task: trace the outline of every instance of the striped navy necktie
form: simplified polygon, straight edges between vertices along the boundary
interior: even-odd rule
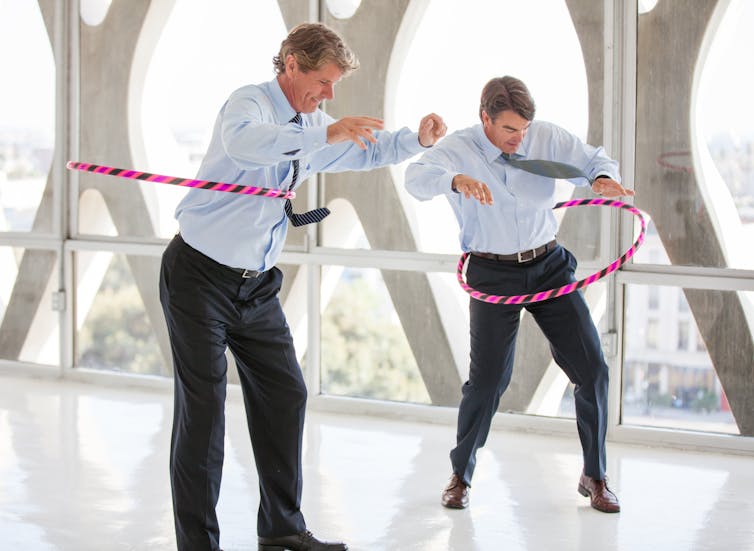
[[[286,199],[284,206],[285,214],[290,220],[293,226],[297,227],[313,223],[317,223],[321,221],[330,214],[330,210],[325,207],[316,209],[302,213],[294,213],[290,199]],[[292,168],[293,172],[291,184],[288,189],[293,189],[297,183],[299,170],[299,161],[296,159],[292,161]],[[289,121],[300,125],[302,120],[300,113],[298,113]]]
[[[529,160],[519,160],[512,157],[506,153],[502,153],[502,157],[512,166],[533,174],[559,179],[567,179],[580,177],[586,179],[591,182],[590,178],[580,169],[572,165],[555,161],[537,159]]]

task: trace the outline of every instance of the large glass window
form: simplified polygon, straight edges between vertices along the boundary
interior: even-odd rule
[[[322,314],[321,369],[321,391],[328,394],[357,396],[385,400],[428,403],[429,397],[400,320],[379,270],[332,267],[325,270],[323,292],[327,294],[327,306]]]
[[[55,294],[58,290],[58,274],[59,268],[57,255],[54,251],[30,249],[6,246],[0,246],[0,328],[0,358],[47,365],[57,365],[60,361],[60,330],[58,309],[64,309],[64,296]]]
[[[230,93],[243,85],[274,79],[272,60],[286,31],[278,3],[273,0],[250,2],[239,0],[222,0],[212,3],[177,0],[171,10],[153,9],[144,14],[145,23],[140,34],[133,37],[137,53],[132,70],[123,70],[123,76],[134,75],[123,83],[129,97],[123,98],[134,112],[118,112],[121,126],[109,125],[105,129],[95,117],[99,102],[108,100],[99,96],[103,86],[112,86],[111,75],[105,71],[87,73],[87,78],[103,80],[99,86],[83,83],[81,105],[83,122],[89,125],[81,149],[86,161],[120,167],[127,155],[113,147],[113,134],[124,134],[118,138],[130,149],[129,168],[181,177],[194,177],[206,150],[217,114]],[[186,192],[186,188],[81,174],[82,194],[94,186],[102,195],[102,202],[93,209],[89,203],[81,203],[79,232],[99,234],[98,228],[83,225],[86,219],[108,217],[112,220],[111,235],[170,238],[177,231],[174,209]],[[105,51],[114,46],[106,34],[85,28],[82,42]],[[107,131],[109,139],[97,137],[99,131]],[[254,32],[249,32],[249,21],[254,21]],[[103,105],[113,117],[112,107]],[[113,23],[105,19],[100,25]]]
[[[25,0],[6,0],[0,4],[0,72],[3,76],[3,83],[0,87],[0,232],[37,232],[50,233],[52,229],[52,186],[48,176],[53,156],[55,116],[55,69],[51,42],[38,3]]]
[[[653,258],[641,254],[635,261],[665,264],[754,269],[754,258],[748,245],[754,236],[754,134],[750,122],[754,117],[754,108],[750,99],[754,93],[754,78],[750,71],[742,71],[754,48],[754,4],[745,0],[734,0],[729,3],[710,4],[704,10],[684,12],[682,18],[673,2],[660,2],[651,10],[639,16],[637,155],[636,202],[652,215],[662,253]],[[682,47],[671,48],[663,47],[671,40]]]
[[[75,365],[92,369],[116,371],[146,375],[171,375],[172,365],[166,351],[161,351],[158,339],[165,336],[165,324],[160,307],[157,290],[159,258],[118,254],[101,251],[79,251],[75,255],[76,303],[75,307],[77,332]]]
[[[328,394],[364,397],[384,400],[456,406],[460,397],[460,387],[468,369],[468,296],[461,290],[452,274],[352,268],[337,266],[329,266],[322,269],[321,297],[323,306],[321,348],[321,392]]]
[[[749,97],[754,88],[751,72],[741,71],[754,44],[750,30],[754,24],[754,6],[750,2],[735,0],[723,3],[712,3],[681,13],[673,2],[660,2],[638,16],[636,154],[636,204],[648,212],[653,223],[634,262],[670,272],[663,266],[694,267],[693,288],[629,285],[627,295],[622,422],[626,423],[754,435],[754,420],[747,405],[754,390],[750,375],[754,360],[754,304],[743,283],[720,286],[720,274],[740,276],[742,282],[754,267],[750,244],[754,223],[748,213],[754,190],[751,185],[754,135],[748,122],[754,115]],[[648,303],[659,306],[653,311],[646,308]]]
[[[683,288],[674,287],[629,285],[626,292],[625,351],[623,362],[623,405],[622,420],[624,424],[664,427],[711,432],[740,433],[710,354],[699,343],[703,343],[703,337],[687,308],[680,307],[680,302],[686,302]],[[652,313],[644,298],[656,293],[661,299],[662,309],[657,313]],[[731,328],[720,328],[720,332],[731,333]]]
[[[754,35],[750,32],[754,25],[754,4],[746,0],[733,0],[727,8],[711,39],[700,77],[698,102],[693,108],[699,134],[700,162],[704,182],[705,198],[718,214],[722,228],[718,230],[727,253],[727,265],[736,268],[754,269],[754,255],[744,252],[754,237],[754,129],[750,123],[754,118],[754,109],[751,98],[754,93],[754,75],[749,71],[741,71],[742,65],[754,49]]]

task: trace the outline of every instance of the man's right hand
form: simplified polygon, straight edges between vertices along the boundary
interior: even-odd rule
[[[486,184],[463,174],[457,174],[452,181],[452,189],[457,192],[462,193],[467,199],[474,198],[484,205],[491,205],[494,203],[490,189]]]
[[[382,130],[384,127],[384,121],[373,117],[365,116],[358,116],[354,117],[345,117],[328,126],[327,129],[327,144],[333,144],[348,141],[352,141],[358,145],[361,149],[366,150],[367,148],[366,142],[376,143],[376,139],[372,132],[375,130]]]

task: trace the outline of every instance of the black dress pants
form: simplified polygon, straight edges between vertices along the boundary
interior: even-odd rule
[[[294,534],[306,529],[300,507],[302,480],[302,440],[307,392],[296,356],[290,331],[277,296],[282,280],[282,273],[276,267],[254,278],[247,278],[190,247],[177,235],[163,253],[160,281],[160,296],[169,332],[173,357],[175,387],[174,414],[170,458],[170,472],[177,543],[179,551],[215,551],[219,549],[219,527],[215,509],[219,495],[224,454],[226,378],[227,366],[225,351],[229,348],[237,363],[260,488],[260,503],[257,522],[258,536],[271,537]]]
[[[501,397],[511,381],[521,308],[527,308],[548,340],[554,359],[575,386],[575,403],[577,426],[583,452],[585,475],[603,480],[605,472],[605,442],[607,422],[608,368],[603,356],[599,336],[582,295],[578,291],[554,299],[523,305],[492,304],[470,299],[470,361],[469,380],[463,385],[457,425],[457,444],[450,454],[453,471],[470,486],[476,462],[476,452],[485,442]],[[560,245],[544,256],[526,264],[501,262],[470,255],[466,279],[471,287],[486,293],[506,296],[531,293],[559,287],[575,280],[576,261],[572,254]]]

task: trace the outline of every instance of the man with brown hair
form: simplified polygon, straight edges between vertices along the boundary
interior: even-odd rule
[[[552,209],[555,203],[555,180],[562,177],[548,173],[541,165],[564,162],[586,175],[588,179],[568,177],[573,185],[590,185],[593,192],[608,197],[634,194],[619,183],[618,164],[606,156],[603,149],[584,144],[577,137],[550,123],[534,120],[535,104],[523,82],[510,76],[489,80],[482,92],[479,113],[482,124],[455,132],[406,169],[406,188],[420,201],[444,194],[458,219],[462,251],[470,252],[466,278],[470,286],[483,293],[506,296],[533,293],[575,282],[576,258],[555,240],[558,225]],[[619,502],[605,483],[608,369],[601,350],[599,336],[582,295],[577,292],[544,301],[522,305],[493,304],[470,299],[470,328],[471,346],[469,378],[463,386],[458,415],[457,444],[450,454],[453,473],[442,495],[442,505],[451,508],[466,508],[478,448],[484,446],[495,411],[511,379],[516,338],[522,306],[531,313],[548,340],[556,362],[575,385],[576,420],[583,451],[584,467],[577,490],[590,498],[592,507],[604,512],[619,512]],[[535,171],[526,161],[536,160],[540,168]]]
[[[257,527],[259,550],[347,550],[346,544],[321,542],[308,531],[300,508],[302,487],[302,438],[307,391],[278,295],[283,275],[275,265],[285,241],[289,220],[295,225],[317,222],[329,213],[325,208],[297,215],[288,201],[205,190],[192,189],[175,210],[181,231],[166,248],[162,261],[160,293],[172,347],[175,378],[175,401],[170,466],[177,545],[180,551],[217,551],[220,547],[216,511],[224,454],[224,404],[226,392],[226,346],[233,354],[237,364],[261,491]],[[291,30],[273,61],[278,76],[270,82],[242,87],[231,94],[218,115],[211,140],[197,179],[289,190],[316,172],[363,170],[401,162],[435,144],[446,132],[442,119],[432,113],[421,120],[418,133],[403,128],[394,133],[382,131],[384,121],[367,115],[333,119],[318,108],[322,101],[333,99],[335,84],[359,66],[355,56],[336,33],[321,24],[303,24]]]

